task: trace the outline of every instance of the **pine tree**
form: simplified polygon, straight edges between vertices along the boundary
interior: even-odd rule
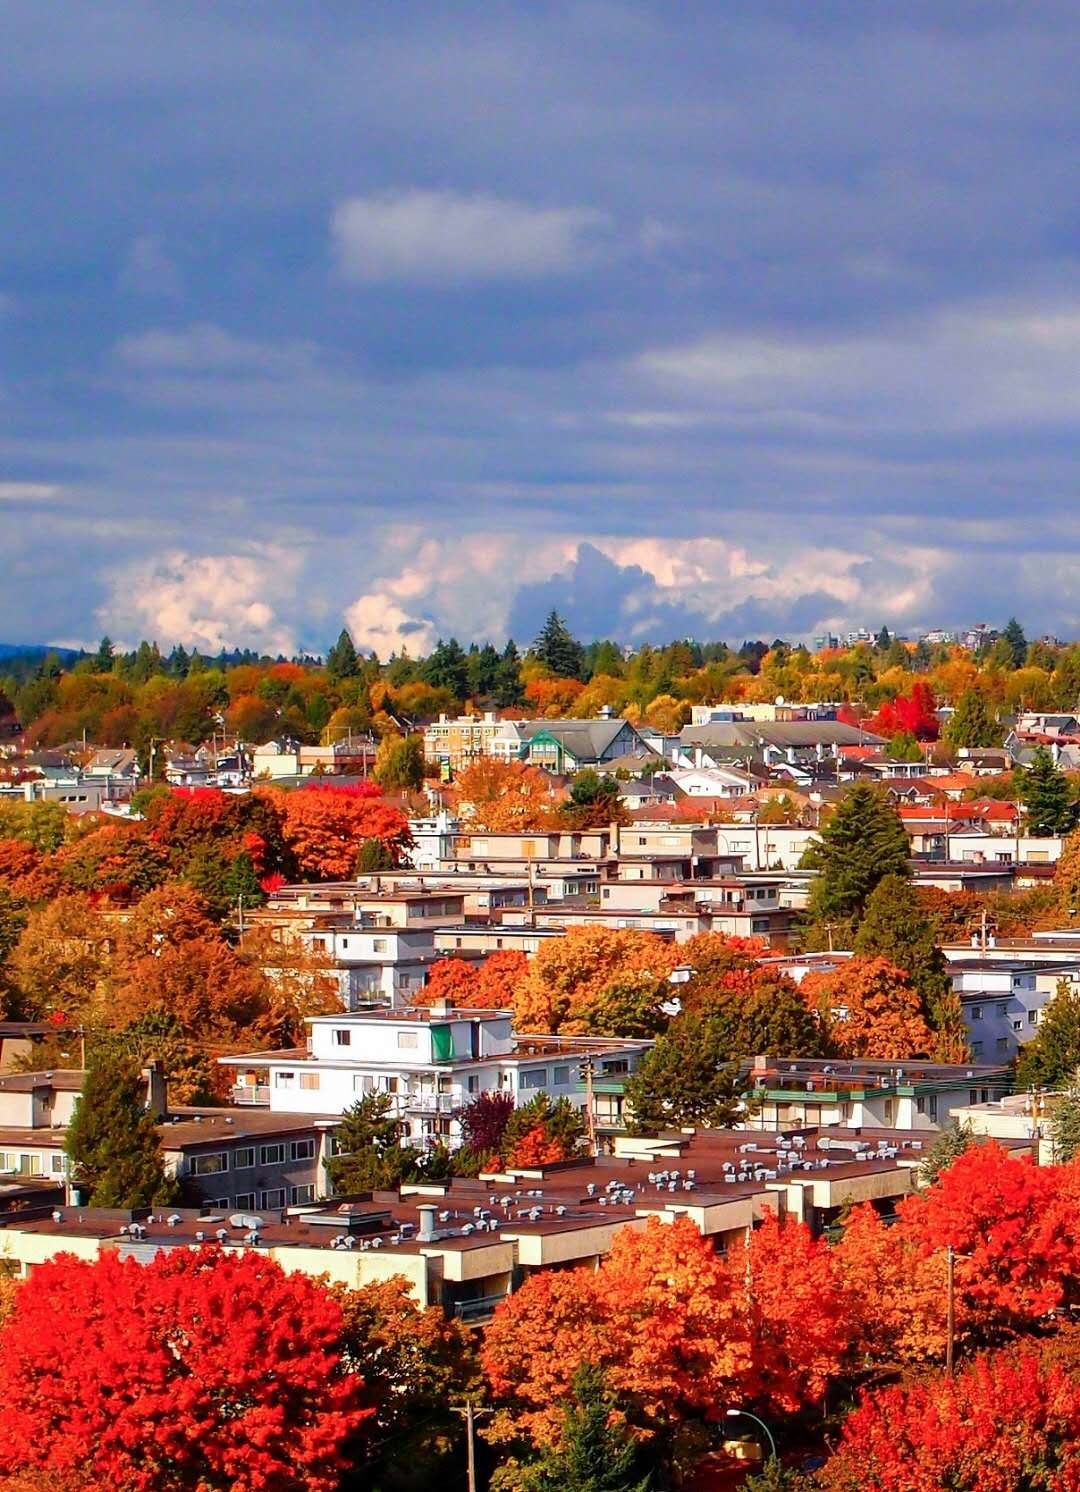
[[[932,1185],[945,1170],[974,1144],[974,1133],[969,1121],[962,1125],[954,1120],[951,1125],[941,1130],[924,1158],[919,1170],[920,1182],[926,1186]]]
[[[105,634],[100,641],[97,652],[94,658],[93,669],[94,673],[107,673],[112,671],[115,652],[114,645],[109,637]]]
[[[456,638],[451,638],[445,642],[440,638],[432,652],[425,661],[421,669],[423,680],[434,688],[444,688],[457,699],[463,700],[468,692],[468,660]]]
[[[882,653],[886,653],[890,647],[891,641],[891,635],[887,626],[883,624],[875,639],[875,648]]]
[[[1011,617],[1008,622],[1002,634],[1002,640],[1008,644],[1012,662],[1013,669],[1018,669],[1024,665],[1026,658],[1028,644],[1022,628],[1016,617]]]
[[[952,987],[945,958],[937,944],[932,923],[923,911],[916,891],[905,877],[891,873],[880,881],[867,900],[864,915],[854,941],[854,950],[857,954],[883,958],[907,972],[920,994],[924,1015],[933,1026],[935,1009],[948,994]]]
[[[819,871],[810,892],[810,911],[813,921],[860,921],[870,894],[884,877],[890,875],[908,877],[909,842],[899,818],[878,787],[858,783],[847,792],[821,832],[820,839],[803,857],[803,866]]]
[[[325,1168],[332,1192],[339,1195],[396,1186],[411,1169],[412,1153],[400,1145],[400,1121],[392,1114],[390,1094],[372,1092],[345,1110],[335,1135],[336,1154],[326,1162]]]
[[[1001,731],[991,716],[982,693],[974,689],[968,689],[961,695],[954,712],[944,730],[944,738],[952,746],[958,748],[973,748],[994,746],[1000,743]]]
[[[1053,836],[1069,834],[1077,825],[1078,807],[1072,796],[1069,782],[1065,774],[1056,768],[1048,751],[1040,746],[1033,755],[1031,765],[1022,783],[1022,795],[1028,814],[1028,830],[1032,835]]]
[[[524,696],[524,688],[520,675],[521,658],[513,639],[509,639],[500,658],[493,688],[494,703],[500,708],[511,708],[522,703]]]
[[[538,659],[551,669],[554,674],[563,677],[579,677],[583,666],[583,651],[581,646],[573,637],[556,611],[552,610],[534,645],[534,651]]]
[[[1080,1151],[1080,1087],[1074,1079],[1056,1101],[1051,1118],[1051,1132],[1054,1148],[1054,1160],[1060,1164],[1066,1164],[1074,1160]]]
[[[1017,1086],[1023,1088],[1036,1086],[1055,1087],[1067,1082],[1080,1067],[1080,989],[1065,980],[1060,980],[1053,998],[1044,1007],[1036,1036],[1021,1049],[1017,1067]]]
[[[128,1208],[167,1203],[179,1194],[175,1182],[165,1176],[164,1160],[154,1118],[146,1109],[145,1086],[137,1066],[127,1058],[102,1051],[93,1059],[87,1072],[79,1104],[68,1128],[65,1145],[74,1180],[92,1206]]]
[[[623,1421],[613,1420],[614,1398],[607,1390],[603,1370],[594,1364],[583,1364],[574,1375],[571,1400],[565,1405],[562,1431],[557,1449],[547,1451],[527,1477],[528,1492],[648,1492],[652,1475],[638,1476],[639,1448]]]
[[[336,643],[330,648],[326,658],[326,671],[332,678],[341,680],[356,677],[359,671],[359,662],[353,642],[347,629],[342,628]]]
[[[674,1020],[668,1030],[644,1056],[637,1070],[626,1081],[624,1091],[631,1131],[640,1134],[688,1125],[731,1126],[743,1112],[744,1086],[737,1061],[732,1061],[730,1034],[716,1019],[684,1013]]]

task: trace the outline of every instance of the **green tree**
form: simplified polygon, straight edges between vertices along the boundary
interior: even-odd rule
[[[883,878],[868,898],[863,919],[854,938],[854,951],[858,954],[883,958],[907,972],[919,993],[925,1017],[936,1030],[940,1028],[934,1016],[949,1007],[948,997],[952,990],[946,959],[938,946],[933,925],[925,913],[917,892],[905,877],[893,874]]]
[[[87,1071],[80,1100],[67,1131],[65,1147],[74,1180],[90,1206],[125,1208],[149,1206],[174,1201],[179,1192],[175,1182],[166,1176],[156,1121],[146,1108],[146,1087],[138,1068],[129,1058],[100,1051],[94,1056]]]
[[[883,624],[875,639],[875,646],[876,650],[882,653],[886,653],[891,645],[891,635],[887,626]]]
[[[547,1141],[560,1143],[567,1158],[583,1153],[585,1146],[585,1125],[581,1110],[564,1098],[553,1101],[545,1092],[540,1092],[527,1103],[516,1107],[508,1119],[502,1138],[502,1151],[505,1157],[511,1154],[521,1139],[535,1129],[542,1128]]]
[[[361,845],[357,860],[357,874],[361,875],[393,869],[395,864],[393,852],[384,842],[378,839],[366,839]]]
[[[614,1396],[608,1391],[603,1370],[595,1364],[583,1364],[574,1375],[569,1402],[563,1407],[563,1424],[557,1448],[546,1451],[536,1465],[529,1470],[525,1484],[528,1492],[648,1492],[652,1475],[639,1476],[640,1450],[623,1418],[618,1415]]]
[[[416,790],[422,786],[425,766],[423,736],[412,734],[403,738],[399,736],[387,736],[380,742],[373,775],[384,788]]]
[[[541,632],[535,641],[533,650],[537,658],[557,675],[563,677],[579,677],[583,666],[583,651],[581,646],[573,637],[556,611],[552,609]]]
[[[923,1160],[919,1170],[921,1184],[928,1186],[936,1182],[940,1174],[969,1149],[976,1141],[969,1121],[962,1125],[955,1121],[940,1131]]]
[[[885,876],[908,877],[909,842],[899,818],[878,786],[858,784],[849,789],[822,830],[819,839],[805,854],[801,864],[818,872],[810,893],[810,915],[816,922],[845,921],[858,925],[870,894]]]
[[[326,658],[326,670],[328,675],[337,680],[355,678],[359,671],[359,662],[355,647],[347,629],[342,628],[336,643],[330,648]]]
[[[1001,731],[990,713],[983,695],[975,689],[967,689],[962,693],[943,733],[944,741],[956,748],[974,748],[996,746],[1001,742]]]
[[[730,1033],[713,1017],[682,1013],[643,1058],[637,1070],[626,1081],[624,1091],[631,1131],[639,1134],[692,1125],[720,1128],[733,1125],[743,1112],[745,1087],[740,1075],[739,1064],[730,1060]]]
[[[1077,826],[1078,806],[1073,798],[1069,782],[1065,774],[1056,768],[1048,751],[1040,745],[1034,753],[1031,764],[1022,781],[1021,792],[1027,811],[1029,832],[1034,835],[1055,836],[1069,834]]]
[[[440,638],[435,647],[422,666],[421,671],[423,680],[435,688],[444,688],[458,700],[463,700],[468,692],[468,660],[456,637],[445,642]]]
[[[98,673],[107,673],[112,671],[115,651],[111,640],[106,634],[100,641],[93,663],[93,672]]]
[[[1057,1163],[1066,1164],[1074,1160],[1080,1152],[1080,1087],[1075,1076],[1067,1088],[1056,1100],[1051,1117],[1051,1132],[1054,1148],[1054,1156]]]
[[[912,763],[924,761],[925,752],[912,732],[901,731],[888,740],[886,755],[892,761]]]
[[[1019,1087],[1057,1087],[1065,1084],[1080,1067],[1080,987],[1065,980],[1059,980],[1055,994],[1043,1009],[1036,1035],[1021,1050],[1017,1066],[1017,1083]]]
[[[524,698],[524,688],[520,675],[521,659],[515,642],[509,639],[500,658],[492,691],[494,703],[500,708],[511,708],[521,704]]]
[[[1015,617],[1011,617],[1003,630],[1002,639],[1008,644],[1012,668],[1017,670],[1025,664],[1028,646],[1026,638],[1021,625]]]
[[[364,1097],[345,1110],[335,1136],[336,1154],[325,1162],[325,1168],[332,1192],[339,1195],[394,1187],[413,1170],[414,1155],[400,1144],[400,1123],[391,1111],[391,1096],[385,1093],[373,1093]]]

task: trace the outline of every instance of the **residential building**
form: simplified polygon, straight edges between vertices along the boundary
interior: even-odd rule
[[[520,757],[531,765],[543,768],[557,775],[570,775],[586,768],[603,770],[618,757],[630,757],[644,761],[655,755],[631,722],[616,718],[601,718],[592,720],[544,720],[523,722],[521,726],[523,738]]]

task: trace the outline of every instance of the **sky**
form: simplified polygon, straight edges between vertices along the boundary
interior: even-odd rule
[[[647,641],[797,637],[883,623],[901,632],[1020,616],[1030,635],[1080,636],[1080,97],[1080,6],[1070,3],[666,0],[583,3],[221,0],[10,0],[0,11],[0,640],[94,645],[103,632],[124,643],[319,651],[347,624],[362,648],[423,653],[439,637],[529,643],[553,604],[581,636]]]

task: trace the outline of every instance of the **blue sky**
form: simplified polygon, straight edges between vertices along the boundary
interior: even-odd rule
[[[5,82],[0,99],[0,639],[93,642],[99,636],[286,650],[324,645],[346,620],[365,647],[425,649],[438,634],[529,640],[551,603],[582,633],[629,640],[795,634],[883,621],[901,629],[1020,615],[1030,630],[1080,636],[1080,215],[1079,7],[1074,4],[769,3],[391,4],[12,0],[0,13]]]

